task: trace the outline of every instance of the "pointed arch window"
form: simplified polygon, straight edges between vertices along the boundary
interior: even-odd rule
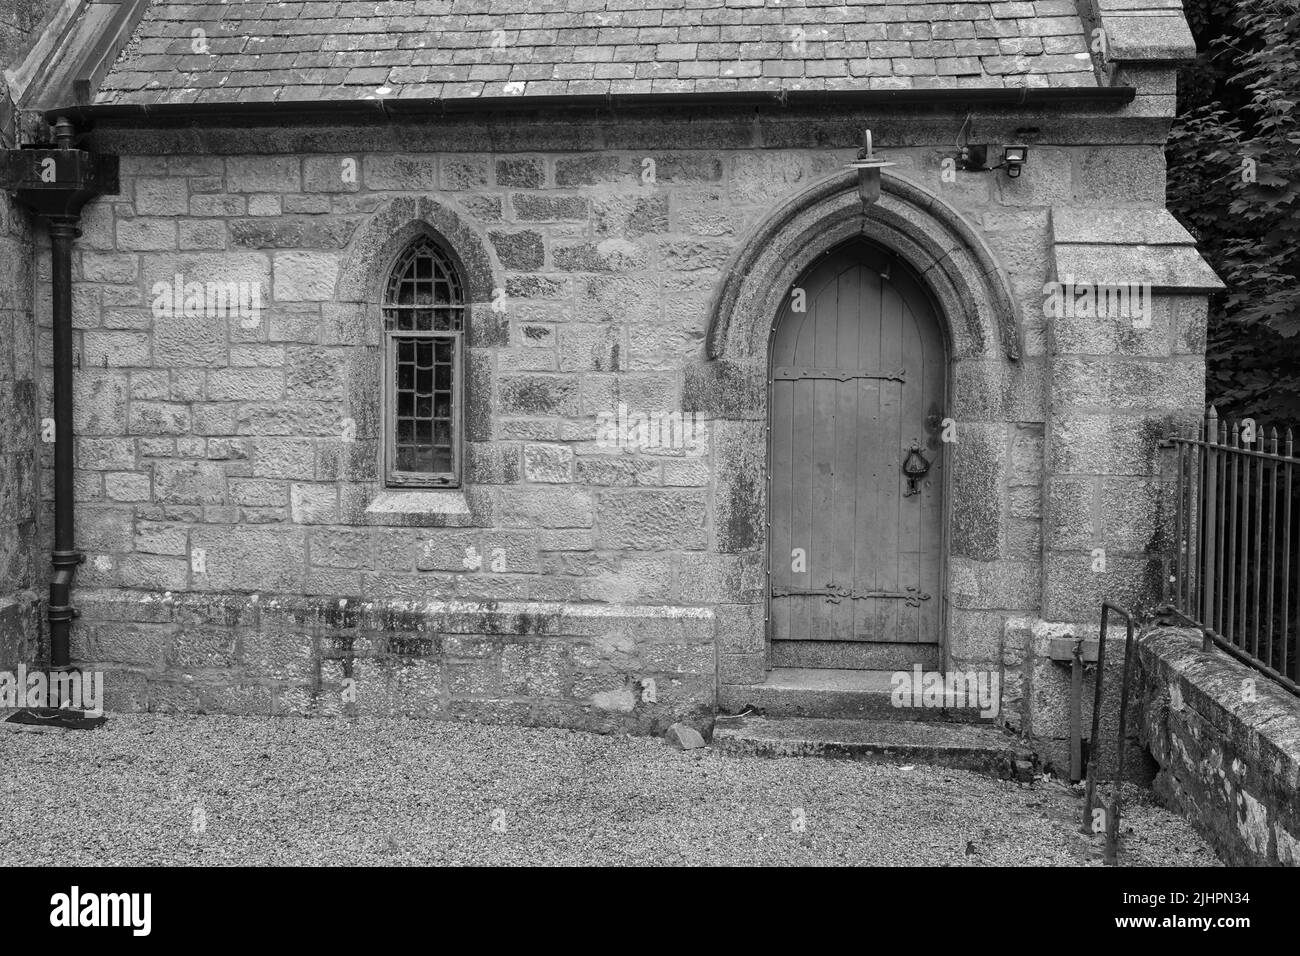
[[[432,237],[423,235],[412,242],[397,259],[387,280],[382,304],[385,374],[385,484],[400,487],[457,486],[461,480],[461,424],[464,407],[462,361],[465,307],[462,281],[453,262]]]

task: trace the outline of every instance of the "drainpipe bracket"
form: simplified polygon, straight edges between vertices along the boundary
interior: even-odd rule
[[[80,613],[78,609],[69,605],[49,605],[47,614],[49,621],[71,621],[80,617]]]
[[[78,551],[60,551],[56,550],[51,552],[51,563],[56,568],[73,568],[84,563],[86,559],[86,554]]]

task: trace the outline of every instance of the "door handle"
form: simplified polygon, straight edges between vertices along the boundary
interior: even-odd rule
[[[918,483],[929,472],[932,462],[923,456],[919,443],[913,442],[903,464],[902,470],[907,479],[908,487],[904,494],[904,498],[920,494]]]

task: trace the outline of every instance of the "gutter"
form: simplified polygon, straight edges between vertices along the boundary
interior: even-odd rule
[[[757,108],[958,106],[995,105],[1021,107],[1075,103],[1121,105],[1133,101],[1137,88],[1130,86],[1099,87],[1031,87],[975,89],[840,90],[830,91],[794,90],[771,92],[698,92],[434,98],[374,98],[344,101],[327,99],[214,103],[121,104],[74,105],[42,111],[48,123],[63,115],[83,125],[106,120],[137,126],[176,126],[219,125],[222,120],[257,121],[278,125],[297,125],[304,119],[337,123],[343,118],[384,121],[398,118],[557,110],[599,110],[610,111],[657,108]]]

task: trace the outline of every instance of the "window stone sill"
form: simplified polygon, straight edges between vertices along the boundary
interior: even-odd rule
[[[478,527],[481,523],[473,511],[463,488],[430,490],[382,489],[368,506],[365,513],[367,524],[376,525],[418,527]]]

